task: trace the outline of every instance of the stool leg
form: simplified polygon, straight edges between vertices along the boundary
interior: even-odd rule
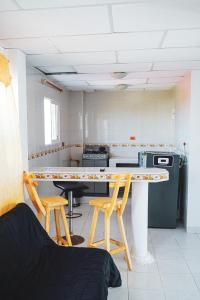
[[[37,218],[40,223],[41,223],[42,219],[42,212],[39,210],[37,214]]]
[[[50,210],[47,206],[46,210],[45,225],[45,229],[48,234],[50,233]]]
[[[110,251],[110,216],[109,218],[105,212],[104,216],[104,220],[105,236],[105,248],[109,253]]]
[[[123,243],[125,247],[125,257],[129,270],[132,270],[132,263],[130,254],[127,241],[126,236],[125,230],[122,217],[117,211],[117,218],[119,226],[120,232],[122,237]]]
[[[55,223],[56,227],[57,239],[58,246],[59,245],[63,244],[61,242],[61,235],[60,224],[58,210],[56,207],[54,210]]]
[[[98,218],[99,210],[96,206],[94,209],[92,221],[91,225],[90,230],[88,241],[88,247],[91,247],[93,243],[94,239],[95,232],[96,230],[96,226]]]
[[[64,227],[66,239],[68,243],[69,246],[73,246],[72,245],[70,234],[69,229],[66,218],[65,213],[64,207],[62,206],[60,207],[61,215]]]
[[[68,194],[68,207],[69,223],[69,230],[71,235],[73,235],[73,223],[72,219],[73,213],[73,195],[72,191],[69,191]]]

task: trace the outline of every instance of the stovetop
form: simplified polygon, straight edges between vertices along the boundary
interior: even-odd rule
[[[82,158],[85,159],[107,159],[109,158],[109,154],[107,153],[83,153]]]
[[[109,157],[109,147],[107,146],[91,145],[86,145],[84,151],[83,155],[83,159],[108,159]]]

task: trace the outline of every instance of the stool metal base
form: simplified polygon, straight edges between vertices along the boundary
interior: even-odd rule
[[[70,238],[71,236],[71,241],[73,246],[81,244],[86,240],[81,236],[79,235],[71,235]],[[61,237],[66,240],[66,237],[65,236]]]
[[[72,213],[68,214],[70,213],[66,213],[66,217],[70,219],[71,218],[77,218],[82,216],[82,213],[73,213],[75,212]]]

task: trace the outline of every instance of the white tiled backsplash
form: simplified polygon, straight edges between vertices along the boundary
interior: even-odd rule
[[[83,104],[84,110],[84,143],[91,143],[120,144],[121,146],[114,150],[114,153],[120,149],[121,153],[132,151],[134,147],[125,147],[122,145],[130,144],[150,145],[155,144],[160,148],[160,144],[168,146],[175,143],[175,122],[173,113],[175,108],[175,98],[172,91],[163,91],[161,92],[103,92],[85,93]],[[131,140],[132,137],[136,140]]]

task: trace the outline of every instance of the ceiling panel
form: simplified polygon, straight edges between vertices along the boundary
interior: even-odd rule
[[[66,89],[70,91],[85,91],[87,88],[88,87],[82,86],[65,86]]]
[[[184,76],[186,72],[184,71],[151,71],[147,72],[140,72],[128,73],[126,78],[128,79],[135,78],[154,78],[171,77],[177,77]]]
[[[131,86],[130,86],[124,91],[144,91],[144,88],[137,87]]]
[[[110,72],[108,73],[115,72],[122,72],[145,71],[149,71],[151,68],[152,67],[152,63],[136,63],[134,64],[115,64],[99,65],[99,64],[80,66],[79,65],[75,66],[75,69],[80,73],[105,73]]]
[[[65,37],[59,37],[51,38],[52,41],[58,49],[62,52],[71,52],[94,51],[100,51],[119,50],[138,49],[153,48],[157,48],[159,45],[163,36],[163,32],[157,32],[152,32],[130,33],[109,34],[97,35],[71,36]]]
[[[69,86],[82,87],[88,86],[88,83],[84,81],[70,81],[70,80],[66,82],[65,81],[63,82],[64,81],[60,81],[58,82],[65,86]]]
[[[177,77],[184,76],[186,72],[184,71],[151,71],[147,72],[141,72],[127,73],[126,77],[123,79],[144,78],[148,78],[146,77],[153,78],[172,77]],[[63,76],[73,76],[73,78],[75,78],[83,80],[91,81],[96,80],[94,81],[109,80],[113,80],[112,74],[110,73],[100,73],[94,74],[96,73],[92,73],[91,74],[87,74],[67,75],[60,75]]]
[[[154,85],[156,86],[147,85],[144,90],[149,91],[163,91],[172,89],[174,86],[175,85],[163,86],[158,86]]]
[[[29,38],[25,39],[16,39],[0,40],[0,45],[5,48],[14,49],[19,49],[23,51],[28,54],[47,53],[58,53],[58,51],[53,45],[51,41],[50,42],[48,38]]]
[[[185,61],[167,62],[163,62],[155,63],[153,69],[156,70],[191,70],[200,69],[200,60],[198,61]]]
[[[97,81],[89,81],[87,82],[91,85],[101,86],[100,85],[108,86],[106,85],[110,85],[114,86],[112,85],[127,84],[135,85],[138,84],[142,84],[146,82],[146,79],[133,79],[131,80],[109,80],[105,81],[107,80]]]
[[[5,12],[1,13],[0,24],[0,35],[2,39],[14,38],[33,37],[51,36],[62,35],[83,34],[106,33],[110,32],[110,27],[109,20],[108,11],[107,7],[103,6],[98,6],[96,7],[88,7],[70,8],[28,11]]]
[[[94,64],[97,62],[100,64],[105,64],[114,63],[116,60],[115,53],[113,52],[95,52],[91,53],[75,53],[63,54],[31,55],[28,56],[28,59],[32,65],[37,66],[51,66],[56,65],[54,66],[63,65],[69,65],[90,64]]]
[[[1,0],[0,3],[0,11],[15,10],[19,9],[19,7],[11,0]]]
[[[62,75],[48,75],[48,78],[51,78],[53,80],[65,82],[70,81],[77,80],[75,81],[85,80],[84,78],[82,79],[78,77],[80,75],[76,74],[64,74]]]
[[[153,49],[145,50],[119,51],[118,54],[118,59],[120,63],[124,63],[143,62],[150,62],[165,61],[196,60],[200,60],[200,49],[196,48],[171,48],[169,49]]]
[[[104,73],[106,74],[101,73],[97,74],[91,73],[93,74],[77,74],[78,78],[84,80],[90,81],[93,80],[97,81],[106,80],[113,80],[113,78],[110,73]]]
[[[170,88],[174,87],[176,84],[177,83],[156,83],[158,84],[152,83],[148,83],[146,84],[142,84],[137,86],[137,87],[142,88],[148,88],[153,89],[157,88],[161,89]]]
[[[83,6],[86,5],[96,5],[105,4],[116,3],[120,3],[124,0],[27,0],[16,0],[17,3],[24,9],[43,8],[63,7]],[[132,2],[137,1],[139,0],[132,0]]]
[[[116,89],[116,85],[91,85],[93,86],[89,86],[90,89],[97,90],[112,90]]]
[[[183,78],[181,77],[164,77],[162,78],[150,78],[148,79],[148,83],[156,83],[154,84],[161,83],[174,83],[178,82]]]
[[[58,66],[57,65],[53,66],[40,66],[40,69],[45,72],[48,73],[63,72],[75,72],[75,70],[72,66],[66,65],[62,65]]]
[[[166,36],[163,45],[163,47],[193,47],[200,46],[200,29],[193,29],[191,30],[181,30],[169,31]]]
[[[142,3],[115,5],[113,7],[113,17],[114,31],[117,32],[144,31],[158,30],[175,29],[195,28],[200,27],[199,4],[196,5],[196,10],[194,6],[190,6],[190,1],[186,1],[182,0],[182,5],[180,1],[151,1],[148,3]]]
[[[186,72],[184,71],[153,71],[149,72],[142,72],[128,73],[126,77],[119,82],[125,82],[123,81],[133,82],[133,79],[143,79],[142,81],[147,78],[152,79],[152,82],[170,82],[168,81],[174,82],[180,79],[184,76]],[[72,74],[56,75],[48,76],[51,80],[62,81],[62,82],[73,81],[87,81],[97,83],[95,82],[110,81],[111,84],[114,80],[110,73],[105,73],[107,74]]]

